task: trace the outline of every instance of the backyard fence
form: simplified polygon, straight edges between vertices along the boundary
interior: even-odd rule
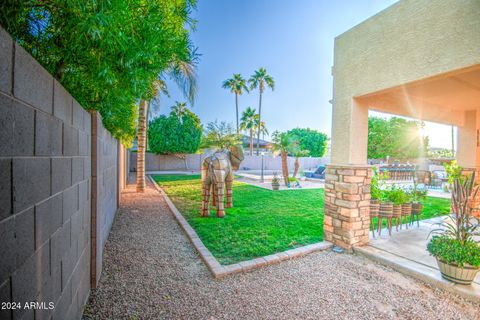
[[[146,153],[145,157],[146,167],[146,171],[200,171],[202,161],[209,155],[207,154],[190,154],[180,157],[173,155],[158,155],[151,153]],[[251,155],[246,155],[240,166],[240,170],[261,170],[262,164],[262,156]],[[315,168],[321,164],[325,164],[328,162],[328,158],[324,157],[301,157],[299,159],[300,169],[306,170]],[[274,157],[270,155],[265,155],[263,158],[263,166],[265,170],[281,170],[281,157]],[[129,167],[131,172],[136,172],[137,158],[137,152],[131,152],[130,155]],[[295,159],[294,157],[288,157],[288,162],[289,170],[293,170]]]

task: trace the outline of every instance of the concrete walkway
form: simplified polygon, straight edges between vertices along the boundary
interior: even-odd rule
[[[197,255],[177,224],[162,197],[150,184],[144,194],[136,194],[134,186],[129,186],[122,196],[121,205],[106,245],[102,276],[97,290],[93,290],[84,312],[84,319],[406,319],[479,319],[480,304],[473,304],[441,290],[433,289],[416,280],[359,256],[329,252],[315,253],[243,274],[233,275],[221,280],[215,280]]]

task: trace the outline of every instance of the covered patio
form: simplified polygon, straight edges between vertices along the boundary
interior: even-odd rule
[[[393,260],[401,257],[430,268],[436,268],[425,250],[430,224],[424,221],[421,228],[401,232],[388,239],[371,240],[368,232],[369,224],[371,168],[367,163],[368,123],[368,114],[371,110],[456,126],[458,130],[457,152],[456,156],[458,164],[467,170],[480,170],[480,49],[479,43],[480,25],[480,4],[476,1],[465,1],[462,6],[457,6],[454,1],[401,1],[365,21],[336,38],[334,62],[332,73],[334,79],[332,140],[331,163],[327,168],[325,187],[325,239],[348,250],[356,248],[360,251],[370,251],[378,255],[391,256]],[[477,278],[476,293],[480,298],[480,291]]]

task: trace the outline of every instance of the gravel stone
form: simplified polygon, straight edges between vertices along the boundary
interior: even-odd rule
[[[83,319],[336,319],[480,319],[480,303],[474,304],[442,290],[437,289],[362,257],[349,254],[337,254],[330,251],[314,253],[242,274],[229,275],[219,280],[214,279],[193,248],[174,219],[164,200],[150,183],[143,195],[135,193],[135,187],[131,184],[122,196],[121,205],[106,245],[103,263],[104,268],[98,288],[92,291],[84,312]]]

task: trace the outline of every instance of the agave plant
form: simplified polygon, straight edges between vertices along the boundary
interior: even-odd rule
[[[479,225],[472,213],[473,209],[470,204],[471,200],[475,198],[479,190],[478,186],[475,186],[475,171],[470,178],[462,179],[458,178],[454,180],[452,196],[452,206],[453,214],[448,217],[450,219],[438,224],[441,227],[431,231],[431,234],[439,234],[458,241],[461,245],[465,245],[468,242],[474,241],[473,236],[480,235],[479,230]]]

